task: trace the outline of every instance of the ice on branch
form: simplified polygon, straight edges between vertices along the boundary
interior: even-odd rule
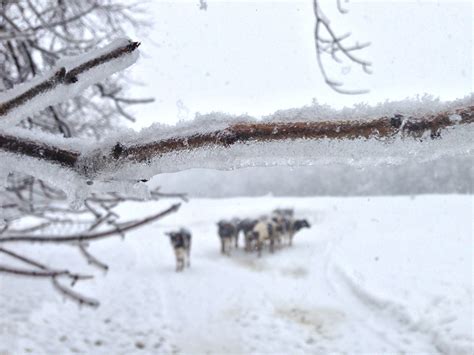
[[[35,78],[29,82],[18,85],[11,89],[0,94],[0,128],[11,127],[27,117],[50,106],[60,103],[77,96],[86,88],[105,79],[115,73],[123,70],[137,61],[139,43],[124,39],[118,39],[104,47],[75,57],[66,57],[57,62],[56,66],[48,72]]]
[[[146,186],[143,182],[158,174],[194,168],[233,169],[253,166],[343,164],[362,166],[382,164],[402,164],[407,161],[425,162],[442,157],[459,156],[472,157],[474,149],[474,95],[452,102],[444,103],[426,96],[412,100],[389,102],[373,107],[362,105],[337,111],[315,103],[305,108],[280,111],[261,120],[246,116],[234,116],[218,113],[197,116],[193,121],[171,126],[156,124],[138,133],[132,130],[116,132],[97,144],[87,140],[65,138],[49,134],[24,130],[12,126],[17,120],[38,110],[76,95],[84,88],[130,65],[136,60],[138,43],[125,40],[119,40],[106,47],[82,56],[63,60],[52,73],[6,93],[0,99],[0,123],[8,124],[11,128],[0,128],[0,159],[2,176],[10,172],[29,174],[51,183],[67,193],[71,202],[79,203],[93,192],[116,192],[129,193],[146,198],[148,193]]]
[[[131,191],[145,198],[148,192],[143,181],[157,174],[196,168],[231,169],[253,166],[343,164],[362,166],[385,164],[402,164],[408,161],[425,162],[442,157],[473,156],[474,112],[473,95],[462,100],[448,103],[436,103],[438,112],[431,111],[435,102],[428,106],[426,102],[406,101],[402,103],[389,103],[373,108],[355,108],[351,115],[350,110],[332,111],[316,104],[300,110],[281,111],[262,120],[258,120],[247,116],[237,117],[216,113],[197,117],[194,121],[171,126],[157,124],[138,132],[132,130],[119,132],[96,145],[86,141],[47,135],[36,137],[18,129],[11,135],[0,136],[0,156],[4,169],[28,173],[34,172],[35,176],[54,184],[66,192],[72,200],[80,201],[93,192]],[[395,114],[373,118],[381,112],[389,112],[398,106]]]

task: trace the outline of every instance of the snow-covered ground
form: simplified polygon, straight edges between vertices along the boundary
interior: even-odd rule
[[[112,267],[108,273],[77,285],[82,292],[100,299],[102,304],[98,309],[80,308],[74,302],[64,302],[48,282],[0,276],[0,354],[65,354],[74,353],[97,354],[299,354],[360,353],[473,354],[473,195],[438,195],[438,196],[355,198],[272,198],[195,199],[184,205],[178,213],[130,234],[123,243],[114,238],[92,244],[91,251]],[[220,218],[261,215],[277,207],[295,207],[297,216],[308,218],[313,226],[300,232],[295,238],[295,244],[271,255],[266,251],[261,259],[237,249],[230,258],[220,254],[215,222]],[[186,226],[193,231],[192,267],[182,273],[176,273],[172,250],[163,232],[179,226]],[[74,264],[75,269],[87,269],[75,249],[49,249],[40,257],[47,262]],[[125,207],[131,218],[163,207],[167,202],[141,205],[129,204]]]

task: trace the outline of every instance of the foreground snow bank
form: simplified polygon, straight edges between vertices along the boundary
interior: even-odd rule
[[[93,245],[92,250],[113,268],[104,278],[78,286],[84,291],[99,297],[103,304],[98,310],[80,309],[72,302],[63,302],[48,284],[3,276],[0,280],[0,353],[15,354],[31,352],[35,354],[68,353],[121,354],[145,353],[222,354],[228,353],[247,354],[278,353],[292,354],[337,353],[364,353],[471,354],[473,349],[472,329],[473,307],[472,302],[473,196],[425,196],[421,197],[333,198],[274,198],[196,199],[183,206],[179,213],[131,234],[124,243],[109,239]],[[314,227],[297,234],[294,247],[280,250],[272,256],[266,251],[261,259],[238,250],[230,258],[220,255],[215,223],[220,218],[261,215],[277,207],[294,206],[297,215],[308,218]],[[185,225],[193,231],[192,267],[181,274],[174,273],[174,257],[164,231]],[[50,249],[42,258],[52,258],[75,263],[75,251]],[[131,219],[142,212],[130,203],[125,208]]]

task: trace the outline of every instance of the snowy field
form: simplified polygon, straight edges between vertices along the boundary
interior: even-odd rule
[[[329,353],[372,354],[473,354],[473,196],[443,195],[439,196],[356,198],[272,198],[195,199],[184,205],[178,213],[130,234],[123,243],[116,237],[93,244],[90,251],[110,265],[111,269],[105,276],[91,268],[97,276],[95,280],[79,283],[76,288],[101,300],[99,309],[82,308],[70,301],[66,301],[50,287],[50,282],[0,276],[0,354],[258,354],[325,354]],[[219,218],[255,216],[268,212],[277,207],[294,207],[298,217],[305,217],[314,225],[296,235],[294,247],[285,247],[271,256],[266,249],[261,259],[237,249],[230,257],[220,255],[215,223]],[[174,270],[174,256],[168,240],[162,232],[184,225],[193,231],[192,267],[179,275]],[[47,262],[72,264],[74,270],[89,270],[74,248],[50,249],[38,257]],[[160,202],[155,204],[125,205],[130,218],[159,210],[170,202]]]

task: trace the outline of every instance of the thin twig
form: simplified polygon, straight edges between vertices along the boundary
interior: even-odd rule
[[[70,276],[70,273],[66,270],[47,270],[43,271],[31,270],[17,268],[1,265],[0,266],[0,272],[7,273],[24,276],[37,277],[47,277],[66,276]]]
[[[106,264],[97,259],[97,258],[88,252],[87,247],[84,243],[80,243],[78,246],[81,253],[86,259],[88,263],[97,267],[102,270],[107,271],[110,267]]]
[[[51,278],[54,287],[62,294],[66,297],[70,298],[75,301],[76,301],[81,305],[86,305],[94,308],[99,306],[100,302],[98,300],[91,298],[85,296],[69,288],[64,286],[58,281],[56,277]]]
[[[67,270],[53,270],[43,264],[33,260],[30,258],[21,255],[17,253],[7,249],[0,247],[0,253],[6,254],[13,258],[21,261],[29,265],[37,267],[45,272],[50,272],[49,276],[56,276],[60,275],[69,277],[75,280],[86,280],[94,277],[90,275],[85,275],[73,273]],[[15,270],[20,274],[23,270],[10,269],[12,271],[8,273],[14,273]],[[26,274],[26,276],[38,276],[36,275]],[[48,276],[47,274],[42,276]],[[7,270],[3,272],[8,272]]]
[[[330,78],[323,62],[322,57],[324,53],[329,54],[335,62],[340,63],[343,61],[336,55],[340,53],[351,62],[360,66],[367,74],[371,74],[371,62],[356,57],[352,52],[361,50],[369,46],[369,42],[361,44],[357,42],[351,46],[341,43],[352,34],[350,32],[340,36],[336,35],[329,22],[322,11],[318,0],[313,0],[313,8],[316,21],[315,25],[314,34],[315,46],[318,65],[325,81],[334,91],[343,94],[360,94],[367,93],[369,90],[356,90],[343,88],[343,83]],[[337,0],[338,11],[342,14],[346,14],[348,10],[343,8],[340,0]],[[321,32],[323,28],[329,36],[329,39],[324,38]]]
[[[65,236],[23,236],[16,236],[0,237],[0,243],[7,242],[27,242],[50,243],[62,243],[81,242],[100,239],[113,236],[119,232],[124,233],[136,228],[164,217],[167,215],[177,211],[181,204],[177,203],[163,211],[138,221],[133,222],[125,227],[120,228],[118,232],[116,228],[109,229],[105,231],[89,234],[84,234]]]

